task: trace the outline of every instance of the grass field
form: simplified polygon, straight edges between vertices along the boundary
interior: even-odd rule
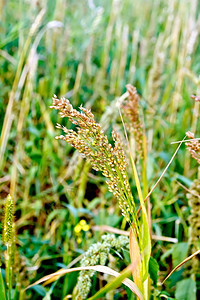
[[[0,300],[43,299],[163,299],[194,300],[200,298],[200,265],[199,254],[186,259],[200,250],[200,173],[198,169],[200,161],[200,146],[191,135],[185,138],[191,140],[187,146],[184,141],[175,156],[173,155],[188,131],[199,137],[199,99],[190,95],[200,95],[200,51],[199,38],[200,30],[200,1],[178,0],[165,1],[157,0],[126,1],[118,0],[84,0],[0,1],[0,197],[1,251]],[[91,110],[97,123],[89,116],[86,121],[88,131],[81,127],[80,115],[74,110],[74,119],[79,118],[78,124],[83,131],[79,137],[84,142],[92,143],[90,155],[76,144],[54,139],[63,132],[56,126],[57,122],[76,132],[77,123],[72,124],[69,119],[60,117],[59,112],[51,108],[53,95],[67,98],[78,112],[80,105]],[[50,278],[46,285],[40,284],[23,290],[38,280],[61,269],[82,268],[91,265],[97,269],[71,273]],[[185,259],[189,260],[182,265],[163,283],[167,275]],[[124,278],[131,278],[132,290],[121,283]],[[135,86],[138,94],[130,94],[127,84]],[[115,278],[106,267],[125,275]],[[112,130],[117,132],[114,145]],[[105,135],[98,131],[99,123]],[[111,146],[106,146],[105,134]],[[108,164],[109,158],[113,155],[113,162]],[[95,265],[106,265],[101,270]],[[133,289],[140,292],[135,297]],[[124,161],[128,161],[126,173]],[[136,214],[141,204],[141,213]],[[133,106],[127,108],[132,100]],[[156,188],[149,194],[155,184]],[[76,149],[81,150],[84,157]]]

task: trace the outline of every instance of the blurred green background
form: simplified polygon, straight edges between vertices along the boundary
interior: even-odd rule
[[[74,229],[81,219],[85,219],[90,226],[106,224],[116,228],[126,229],[116,202],[108,190],[103,177],[91,170],[89,163],[85,162],[70,146],[53,138],[61,132],[55,128],[57,122],[71,126],[70,122],[61,119],[57,113],[49,108],[53,94],[68,97],[76,109],[80,104],[92,110],[96,119],[100,122],[110,138],[113,125],[120,129],[120,120],[116,106],[116,99],[126,91],[125,84],[130,83],[136,87],[141,97],[140,102],[144,114],[148,146],[148,174],[149,188],[153,185],[172,156],[177,146],[170,143],[182,139],[188,129],[199,135],[199,104],[189,97],[193,94],[199,94],[200,50],[199,43],[200,21],[199,16],[200,8],[199,1],[179,0],[164,1],[160,0],[123,1],[119,0],[86,1],[64,0],[29,1],[1,0],[0,5],[0,192],[0,206],[2,211],[4,200],[10,192],[16,204],[17,246],[20,258],[19,273],[24,286],[68,264],[76,257],[88,249],[90,245],[98,240],[102,233],[91,231],[83,232],[78,241]],[[183,145],[167,173],[151,197],[152,207],[152,231],[157,234],[177,238],[180,244],[188,241],[188,217],[190,212],[184,187],[189,188],[193,179],[197,177],[197,164],[190,156]],[[47,291],[53,295],[51,299],[60,299],[72,291],[76,274],[60,279],[52,289],[31,290],[27,292],[27,298],[42,299]],[[161,277],[169,273],[169,265],[175,264],[171,256],[172,244],[159,241],[153,244],[153,257],[159,260]],[[166,283],[166,289],[173,297],[175,284],[182,277],[180,271]]]

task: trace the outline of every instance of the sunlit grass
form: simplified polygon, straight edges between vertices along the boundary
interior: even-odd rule
[[[165,1],[158,0],[126,1],[115,0],[105,1],[32,1],[0,1],[0,126],[1,130],[0,145],[0,204],[1,209],[9,192],[14,199],[16,208],[15,219],[21,268],[20,274],[24,287],[46,275],[68,265],[79,255],[88,250],[90,246],[100,240],[102,233],[97,231],[81,232],[79,244],[74,230],[81,219],[86,220],[90,227],[105,225],[128,231],[128,224],[122,219],[116,200],[108,190],[104,178],[100,173],[92,171],[89,163],[84,161],[68,144],[61,145],[54,138],[59,132],[54,126],[58,121],[58,115],[49,109],[53,94],[68,97],[76,109],[82,103],[84,107],[91,108],[95,116],[107,133],[110,141],[112,126],[116,129],[125,143],[124,132],[116,103],[118,99],[126,90],[126,84],[130,83],[136,87],[140,97],[139,101],[141,117],[145,125],[145,133],[147,140],[146,177],[144,181],[144,168],[135,161],[144,198],[154,185],[178,146],[170,143],[183,140],[186,131],[192,131],[199,138],[199,103],[189,97],[193,94],[199,95],[199,23],[198,18],[199,6],[198,1],[181,0]],[[150,198],[151,206],[152,231],[154,235],[177,239],[180,246],[189,241],[189,221],[190,210],[186,196],[192,182],[197,176],[197,165],[183,145]],[[66,275],[64,280],[59,280],[51,289],[47,287],[26,292],[35,300],[48,292],[61,298],[72,293],[77,275]],[[153,241],[152,255],[159,263],[161,281],[171,270],[169,266],[174,258],[171,254],[171,244],[164,241]],[[171,297],[175,296],[173,287],[186,275],[179,274],[166,281],[164,289]],[[139,208],[139,200],[133,173],[129,167],[130,187]],[[130,141],[130,150],[135,160],[135,143],[131,136]],[[93,295],[103,284],[102,277],[91,291]],[[122,260],[116,264],[122,270],[129,263]],[[73,129],[69,122],[62,125]],[[123,293],[118,289],[118,296],[123,298]]]

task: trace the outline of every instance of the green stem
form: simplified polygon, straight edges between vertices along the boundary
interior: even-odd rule
[[[12,261],[12,246],[9,242],[9,244],[7,244],[7,256],[6,261],[7,259],[6,264],[6,277],[8,289],[8,299],[11,300],[12,298],[11,299],[12,283],[12,277],[13,269],[11,259]]]

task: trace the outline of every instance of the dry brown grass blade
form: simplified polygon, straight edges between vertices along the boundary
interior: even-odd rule
[[[197,251],[185,259],[172,270],[163,281],[161,284],[162,286],[166,280],[171,276],[171,274],[184,264],[195,256],[199,254],[200,252],[200,250]]]
[[[133,279],[137,286],[141,291],[143,291],[142,276],[142,266],[140,249],[138,243],[136,236],[133,231],[133,228],[131,228],[130,231],[130,237],[129,241],[130,247],[130,253],[131,263],[135,266],[132,270],[132,273]]]
[[[117,228],[112,227],[107,225],[102,225],[98,226],[98,225],[96,226],[92,226],[92,230],[97,231],[109,232],[122,235],[128,236],[131,234],[127,231],[121,230]]]
[[[132,292],[137,296],[137,299],[142,300],[144,300],[144,296],[135,284],[134,282],[127,278],[128,277],[130,276],[134,266],[135,265],[131,264],[120,273],[118,273],[118,276],[116,271],[112,274],[113,276],[117,275],[117,277],[108,283],[103,287],[93,296],[88,299],[89,300],[103,299],[102,298],[102,296],[106,293],[120,286],[121,282],[122,284],[125,278],[125,280],[127,279],[126,283],[127,283],[127,287],[129,287]]]
[[[181,143],[185,142],[183,143],[192,141],[196,140],[200,140],[200,138],[192,138],[194,139],[189,139],[182,141],[184,140],[180,141],[171,142],[171,144],[176,144]]]
[[[167,165],[159,178],[155,184],[145,198],[144,201],[145,202],[147,201],[149,197],[155,189],[165,174],[168,168],[172,162],[177,153],[180,148],[186,137],[186,135],[183,140],[182,140],[174,153],[172,157]],[[139,213],[142,208],[141,206],[140,206],[137,212],[138,215]]]
[[[121,274],[110,268],[106,266],[96,265],[97,266],[80,267],[69,269],[64,269],[46,276],[45,276],[39,280],[32,284],[28,286],[25,290],[26,290],[34,286],[51,279],[51,278],[55,277],[55,281],[56,280],[58,275],[61,276],[65,275],[65,274],[77,271],[86,270],[92,270],[100,272],[117,277],[121,275]],[[127,278],[122,281],[122,283],[125,285],[135,294],[136,294],[139,299],[144,299],[138,291],[138,288],[134,282]]]
[[[81,254],[81,255],[75,258],[72,262],[68,264],[66,268],[68,268],[68,269],[72,267],[73,266],[83,258],[83,254]],[[55,276],[52,278],[46,281],[43,285],[44,286],[45,286],[53,282],[58,279],[60,279],[58,278],[62,275],[59,275]],[[62,270],[67,270],[65,269],[61,268],[63,269],[58,270],[56,273]]]
[[[128,236],[130,236],[130,232],[122,230],[106,225],[102,225],[98,226],[93,226],[91,229],[95,231],[109,232],[111,233],[123,235]],[[152,239],[154,240],[170,242],[175,243],[179,242],[177,238],[173,238],[164,236],[152,235]]]

